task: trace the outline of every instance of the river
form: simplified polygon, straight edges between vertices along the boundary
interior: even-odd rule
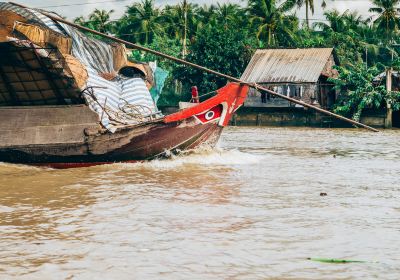
[[[218,148],[212,151],[201,151],[172,159],[133,164],[116,164],[76,169],[58,170],[0,163],[0,279],[400,279],[400,194],[400,130],[391,130],[378,133],[352,129],[273,128],[229,127],[224,131]],[[338,264],[316,262],[306,258],[329,258],[361,260],[366,262]]]

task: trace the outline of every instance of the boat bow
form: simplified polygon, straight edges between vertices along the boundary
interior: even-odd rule
[[[187,119],[193,117],[193,116],[202,123],[206,123],[218,120],[218,125],[223,127],[227,125],[232,115],[244,102],[247,97],[249,86],[237,83],[228,83],[226,86],[218,90],[216,95],[205,101],[170,115],[164,116],[164,122],[167,123],[175,122]]]

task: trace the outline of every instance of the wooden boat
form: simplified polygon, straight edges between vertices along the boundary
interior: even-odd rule
[[[117,162],[128,162],[152,159],[165,156],[171,153],[193,149],[203,145],[214,146],[218,140],[223,128],[227,125],[232,115],[243,103],[247,96],[248,87],[235,83],[230,83],[219,90],[215,96],[203,102],[191,106],[178,112],[152,121],[131,126],[121,126],[113,134],[100,126],[98,115],[83,104],[79,105],[20,106],[4,107],[0,108],[0,161],[7,162],[50,166],[55,168],[78,167]]]
[[[2,56],[0,63],[0,161],[4,162],[43,165],[61,168],[84,166],[117,162],[126,162],[151,159],[199,147],[203,145],[214,146],[218,140],[222,130],[228,123],[232,115],[243,103],[247,96],[248,86],[237,83],[230,83],[216,91],[216,95],[201,103],[188,103],[177,113],[164,116],[156,111],[156,107],[148,89],[152,87],[153,75],[149,82],[145,65],[136,66],[128,61],[124,44],[104,42],[86,35],[70,25],[60,25],[58,17],[12,3],[4,3],[0,4],[0,52]],[[139,68],[140,78],[136,77]]]
[[[117,162],[126,162],[151,159],[182,151],[193,149],[203,145],[212,146],[216,144],[223,129],[228,123],[233,114],[244,102],[250,87],[262,91],[373,131],[377,130],[355,121],[281,94],[277,93],[257,84],[251,84],[231,76],[98,32],[72,23],[56,15],[40,10],[33,10],[18,4],[1,2],[0,7],[0,52],[2,56],[0,62],[0,161],[7,162],[50,166],[59,168],[85,166]],[[126,54],[124,45],[156,55],[233,81],[217,91],[215,96],[200,103],[189,103],[177,113],[165,116],[153,112],[137,123],[120,123],[112,127],[103,119],[110,120],[103,113],[107,114],[107,96],[101,100],[93,93],[94,89],[106,92],[107,87],[97,86],[96,81],[105,80],[126,66]],[[118,45],[101,42],[75,30],[87,32],[112,41]]]

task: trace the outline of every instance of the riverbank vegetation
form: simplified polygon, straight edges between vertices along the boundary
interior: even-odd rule
[[[400,19],[399,0],[371,0],[370,7],[371,17],[360,15],[355,11],[346,11],[341,13],[336,10],[326,10],[324,14],[326,19],[316,20],[311,19],[316,3],[312,0],[250,0],[242,6],[228,3],[202,6],[184,1],[176,5],[156,6],[153,0],[144,0],[128,5],[123,16],[117,20],[110,20],[114,11],[94,10],[89,16],[76,18],[75,22],[102,32],[109,33],[128,41],[146,46],[202,65],[238,77],[243,72],[254,50],[258,48],[294,48],[333,47],[341,65],[339,78],[335,83],[338,89],[345,93],[337,104],[336,111],[343,114],[350,114],[359,119],[360,108],[370,106],[381,107],[386,99],[396,100],[399,98],[387,95],[383,87],[372,88],[372,76],[381,72],[388,67],[396,68],[399,64],[400,47],[397,40],[399,35]],[[159,64],[171,73],[166,88],[167,93],[160,99],[160,103],[169,104],[175,103],[178,99],[187,99],[190,86],[197,85],[202,93],[214,90],[225,82],[208,74],[174,64],[134,50],[131,57],[146,61],[157,59]],[[298,9],[305,6],[306,12],[305,18],[299,18]],[[355,93],[350,89],[354,87],[358,88]],[[322,1],[322,7],[326,7],[326,2]]]

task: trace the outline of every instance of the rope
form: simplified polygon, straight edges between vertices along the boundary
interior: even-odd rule
[[[157,112],[153,112],[151,108],[147,106],[139,104],[129,104],[125,99],[121,99],[125,104],[119,107],[120,111],[115,111],[107,107],[107,97],[105,100],[104,104],[101,104],[97,98],[94,92],[94,88],[107,88],[105,87],[101,87],[91,86],[82,91],[83,94],[87,94],[93,101],[88,101],[90,104],[94,102],[102,109],[101,120],[104,114],[107,115],[110,121],[123,125],[132,124],[132,122],[139,123],[153,120],[157,118]]]

